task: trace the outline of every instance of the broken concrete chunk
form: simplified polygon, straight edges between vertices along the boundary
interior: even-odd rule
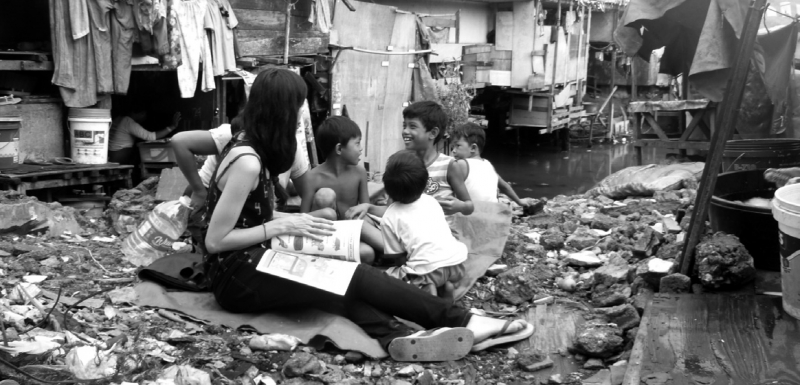
[[[26,229],[33,230],[40,228],[47,232],[49,236],[59,236],[67,231],[73,234],[81,234],[83,230],[78,223],[76,217],[75,210],[70,207],[63,207],[57,203],[46,204],[33,198],[26,197],[21,199],[7,202],[0,205],[0,231],[9,232],[21,231]]]
[[[669,233],[676,234],[680,233],[682,230],[679,223],[672,217],[666,216],[662,218],[662,222],[663,228],[665,233]]]
[[[696,247],[695,266],[695,272],[704,287],[714,289],[733,288],[738,287],[751,281],[755,278],[755,270],[752,257],[736,236],[718,232],[711,237],[703,241]]]
[[[659,291],[662,293],[671,293],[675,294],[680,293],[689,293],[691,290],[691,280],[688,276],[678,273],[674,273],[661,278],[660,283]]]
[[[639,265],[636,271],[636,276],[641,278],[649,284],[657,289],[659,287],[661,278],[669,274],[669,272],[675,262],[665,260],[658,258],[650,258]]]
[[[556,216],[549,214],[539,214],[537,215],[529,216],[526,220],[528,224],[531,228],[536,228],[545,229],[550,228],[556,226],[561,222]]]
[[[638,326],[641,320],[638,312],[632,305],[628,304],[621,305],[612,307],[595,309],[595,313],[599,314],[605,317],[609,323],[614,323],[621,329],[624,331]]]
[[[301,352],[303,353],[298,353],[293,357],[286,361],[281,372],[287,377],[298,377],[307,374],[319,374],[324,371],[324,367],[317,357],[309,353]]]
[[[547,279],[552,278],[552,272],[541,266],[544,265],[540,263],[534,266],[523,265],[515,267],[499,275],[495,283],[495,296],[498,301],[515,305],[519,305],[527,301],[530,301],[537,292],[538,282],[543,279]]]
[[[600,358],[608,358],[619,352],[624,343],[622,336],[622,330],[615,325],[592,322],[588,322],[577,329],[575,338],[574,349],[586,356]]]
[[[569,254],[565,260],[567,264],[572,266],[587,267],[597,267],[602,265],[602,261],[594,252],[590,251],[581,251],[583,252],[573,253]]]
[[[565,240],[564,234],[557,228],[550,228],[542,234],[540,239],[540,243],[545,249],[550,250],[556,250],[561,248],[564,246]]]
[[[602,369],[592,376],[582,381],[582,385],[609,385],[611,380],[611,374],[609,369]]]
[[[602,369],[606,368],[602,360],[597,358],[592,358],[587,360],[585,364],[583,365],[583,369],[590,370],[594,370]]]
[[[524,352],[518,356],[515,362],[517,367],[525,371],[530,372],[534,372],[551,367],[555,364],[553,362],[548,355],[544,354],[529,352]]]
[[[624,304],[628,297],[627,297],[622,293],[615,292],[611,290],[605,290],[600,292],[596,291],[592,294],[592,305],[599,308],[606,307],[610,307],[619,305]]]
[[[584,227],[580,227],[574,232],[566,239],[565,244],[570,247],[575,249],[580,250],[588,248],[595,246],[599,239],[593,232],[588,229]]]
[[[594,281],[595,285],[601,285],[610,286],[617,283],[627,281],[629,274],[631,268],[627,261],[616,253],[611,253],[607,263],[596,270],[595,271]]]
[[[604,214],[596,214],[591,221],[590,226],[592,229],[596,229],[606,231],[610,230],[621,225],[623,223],[619,220]]]

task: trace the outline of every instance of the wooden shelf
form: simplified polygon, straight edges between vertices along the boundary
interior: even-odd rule
[[[55,68],[53,62],[49,61],[40,62],[29,60],[0,60],[0,71],[51,71]]]

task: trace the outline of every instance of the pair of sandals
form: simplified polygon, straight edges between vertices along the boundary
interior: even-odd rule
[[[469,353],[479,352],[495,346],[523,340],[530,337],[534,331],[534,326],[521,319],[508,319],[497,334],[477,343],[474,343],[474,335],[472,331],[464,327],[434,329],[430,331],[421,331],[407,336],[394,339],[388,347],[389,354],[395,361],[410,362],[452,361],[461,359]],[[512,333],[507,333],[510,326],[518,321],[524,323],[524,328]]]

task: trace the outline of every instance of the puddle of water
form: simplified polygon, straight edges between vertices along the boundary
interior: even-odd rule
[[[509,182],[520,197],[549,198],[562,194],[571,195],[584,193],[610,174],[627,167],[636,165],[634,146],[630,143],[625,144],[598,144],[589,149],[584,145],[573,145],[569,152],[564,152],[555,147],[535,146],[502,146],[502,148],[487,148],[485,157],[492,162],[496,170],[505,180]],[[669,151],[664,149],[643,148],[643,164],[651,164],[663,161]]]

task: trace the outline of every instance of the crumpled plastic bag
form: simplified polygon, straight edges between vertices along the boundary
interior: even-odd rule
[[[294,336],[283,334],[276,334],[257,335],[251,338],[249,342],[249,347],[254,350],[258,350],[269,351],[273,350],[278,351],[293,351],[301,341],[300,339]]]
[[[683,188],[696,189],[705,166],[704,162],[690,162],[665,165],[650,165],[629,167],[612,174],[605,178],[586,193],[592,196],[604,195],[609,198],[618,199],[634,196],[651,196],[657,191],[679,190]]]
[[[206,372],[186,365],[173,365],[164,370],[158,380],[159,384],[163,381],[168,383],[169,379],[173,381],[175,385],[211,385],[210,375]]]
[[[109,351],[102,351],[93,346],[81,346],[74,348],[68,352],[65,358],[65,362],[70,372],[79,380],[91,380],[104,378],[114,375],[116,371],[117,361],[117,355]]]
[[[1,343],[0,344],[0,349],[14,356],[22,353],[34,355],[41,354],[52,350],[57,354],[63,354],[63,350],[57,349],[61,347],[61,343],[55,341],[55,338],[43,336],[36,336],[33,341],[12,341],[8,342],[9,347]]]

